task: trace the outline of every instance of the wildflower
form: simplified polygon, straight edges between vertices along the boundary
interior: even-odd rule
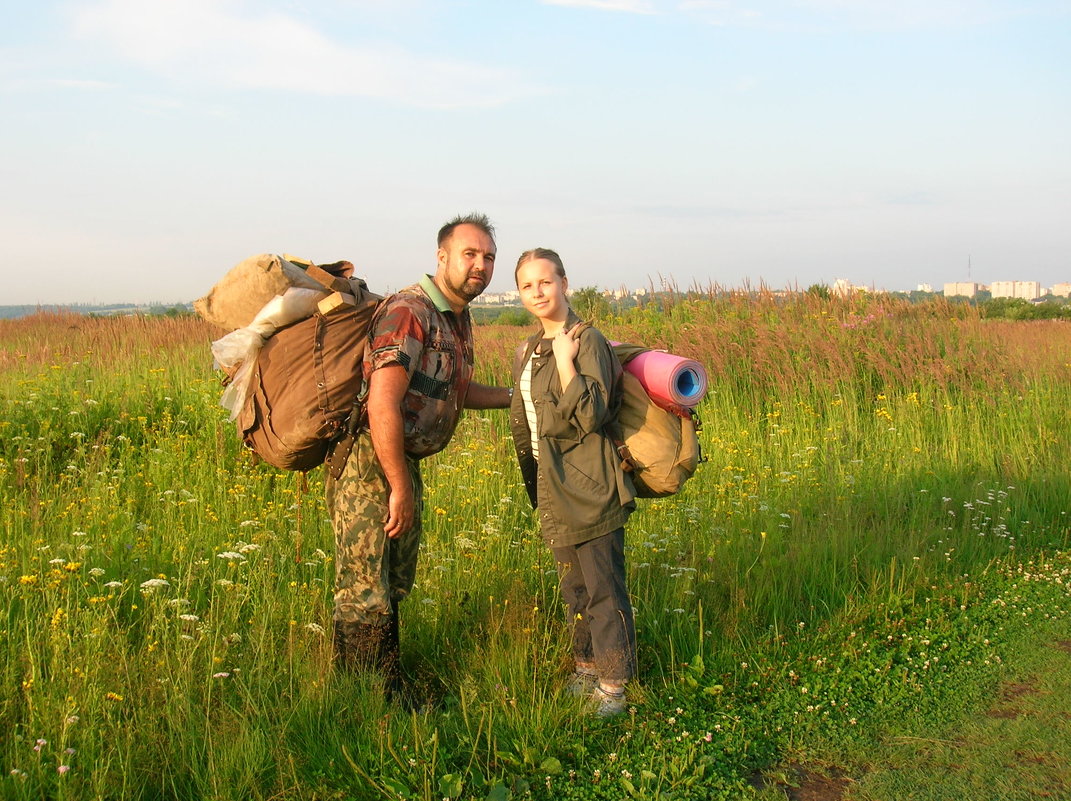
[[[169,582],[167,580],[160,578],[154,578],[141,583],[140,588],[145,592],[152,592],[158,589],[169,586]]]
[[[323,635],[324,633],[324,628],[320,625],[316,623],[309,623],[305,625],[305,629],[316,634]]]
[[[183,598],[173,598],[175,599],[170,599],[167,603],[168,606],[175,607],[185,607],[190,605],[190,600]]]
[[[103,586],[107,588],[114,589],[122,587],[122,581],[113,580],[106,583]]]
[[[99,578],[105,574],[105,570],[99,567],[94,567],[89,570],[89,575],[95,578]]]
[[[62,565],[67,561],[63,558],[55,558],[47,562],[51,565]]]
[[[61,775],[65,775],[70,769],[70,765],[62,764],[57,767],[57,772]]]
[[[260,550],[260,545],[252,543],[248,543],[240,546],[238,550],[240,554],[245,554],[256,551]]]
[[[108,691],[110,692],[105,693],[105,700],[117,702],[121,702],[125,699],[123,696],[117,693]]]
[[[245,557],[240,553],[233,551],[225,551],[218,554],[217,555],[218,558],[241,561],[245,561]]]
[[[40,738],[36,740],[33,750],[40,752],[43,746],[49,742],[45,739]]]
[[[230,673],[224,671],[222,672],[218,672],[213,674],[213,678],[221,679],[230,677]]]
[[[180,614],[178,619],[188,622],[197,622],[200,618],[195,614]]]
[[[35,585],[38,581],[38,575],[22,575],[19,579],[19,583],[23,585]]]

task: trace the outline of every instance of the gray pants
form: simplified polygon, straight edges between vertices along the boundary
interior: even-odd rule
[[[617,682],[631,679],[636,673],[635,623],[626,585],[624,553],[624,528],[619,529],[580,544],[553,549],[558,571],[561,593],[568,608],[572,624],[574,657],[577,661],[595,662],[600,679]]]

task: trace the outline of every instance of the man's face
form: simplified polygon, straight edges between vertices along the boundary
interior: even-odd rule
[[[493,239],[478,227],[470,224],[464,224],[456,227],[450,236],[438,251],[438,265],[437,276],[440,287],[449,300],[459,302],[463,307],[483,292],[493,276],[496,248]]]

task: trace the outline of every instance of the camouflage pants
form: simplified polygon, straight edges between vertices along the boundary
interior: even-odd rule
[[[358,436],[341,475],[337,480],[327,477],[326,498],[331,514],[336,546],[336,578],[334,602],[334,619],[341,621],[382,625],[394,606],[408,595],[414,584],[422,527],[423,488],[418,461],[408,461],[416,502],[413,526],[397,539],[389,539],[384,531],[388,510],[389,488],[381,467],[375,456],[369,432],[363,431]]]

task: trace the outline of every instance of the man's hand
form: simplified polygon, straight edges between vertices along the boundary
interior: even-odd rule
[[[405,486],[398,489],[391,487],[388,504],[388,515],[385,521],[384,530],[388,537],[393,539],[401,536],[413,525],[415,513],[415,502],[411,484],[407,481]]]

